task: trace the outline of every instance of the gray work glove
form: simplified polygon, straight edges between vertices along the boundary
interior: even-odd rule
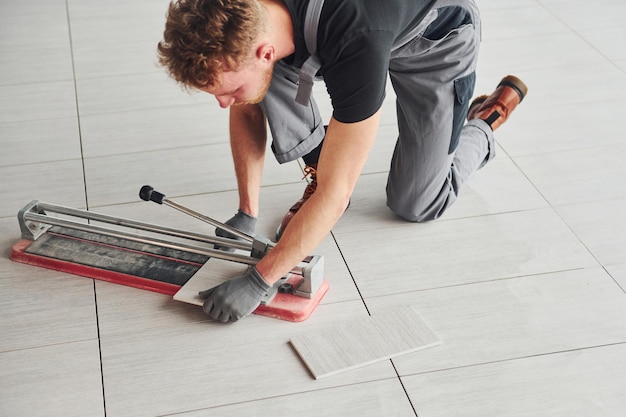
[[[236,321],[252,313],[260,304],[262,298],[271,287],[263,278],[254,267],[249,270],[246,274],[240,277],[229,280],[213,288],[200,292],[199,297],[205,300],[203,304],[203,309],[204,313],[214,320],[218,320],[224,323]]]
[[[249,235],[254,235],[257,218],[241,210],[239,210],[232,218],[224,223],[236,229]],[[235,240],[244,240],[220,228],[215,229],[216,236],[234,239]],[[218,245],[214,245],[214,249],[230,252],[234,252],[233,248]]]

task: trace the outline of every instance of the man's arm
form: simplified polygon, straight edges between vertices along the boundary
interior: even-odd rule
[[[266,129],[266,119],[259,106],[253,105],[239,105],[230,107],[230,140],[239,192],[239,209],[253,216],[258,218],[259,204],[259,195],[266,149],[267,134]]]
[[[273,284],[313,251],[327,235],[346,209],[351,195],[375,140],[380,120],[380,110],[372,116],[360,122],[346,124],[339,122],[333,118],[328,127],[317,168],[317,189],[292,219],[278,243],[256,266],[257,270],[269,284]]]

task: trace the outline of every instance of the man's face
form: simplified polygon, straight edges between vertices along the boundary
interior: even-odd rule
[[[213,85],[199,89],[215,96],[221,108],[227,108],[231,106],[247,104],[257,104],[263,99],[269,88],[272,76],[273,66],[271,65],[263,67],[252,64],[235,71],[225,71],[221,73],[217,82]]]

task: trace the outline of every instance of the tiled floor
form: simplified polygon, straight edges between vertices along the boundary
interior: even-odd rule
[[[384,185],[395,134],[393,93],[389,93],[378,140],[346,213],[316,253],[325,254],[331,290],[309,321],[296,324],[255,316],[228,326],[206,321],[199,308],[173,301],[167,296],[10,262],[9,250],[20,237],[16,213],[32,199],[208,233],[213,229],[166,207],[137,201],[138,188],[147,182],[186,205],[224,221],[235,212],[237,201],[227,139],[226,115],[208,95],[183,93],[155,64],[154,48],[161,35],[167,0],[36,0],[0,3],[0,391],[0,416],[185,416],[447,416],[623,416],[626,405],[626,177],[626,2],[619,0],[478,0],[483,13],[483,49],[479,65],[477,93],[490,92],[503,74],[514,73],[528,82],[530,94],[509,122],[497,132],[498,158],[474,176],[455,206],[440,221],[409,225],[396,219],[384,206]],[[288,344],[289,337],[351,317],[363,316],[401,305],[412,305],[443,341],[436,347],[318,381],[313,380]],[[270,154],[267,160],[258,233],[271,235],[283,213],[303,191],[299,164],[278,165]]]

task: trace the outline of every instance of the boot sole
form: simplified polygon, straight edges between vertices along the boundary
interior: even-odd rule
[[[520,103],[524,98],[529,90],[526,84],[517,77],[512,75],[508,75],[502,79],[498,86],[507,86],[515,90],[518,94],[520,98]]]

